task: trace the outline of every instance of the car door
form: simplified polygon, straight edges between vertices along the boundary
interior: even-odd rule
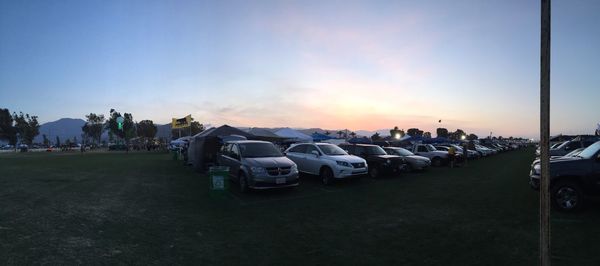
[[[319,150],[312,144],[308,144],[306,149],[305,158],[305,165],[307,169],[306,173],[307,172],[313,174],[319,174],[319,172],[321,164],[321,157],[320,159],[321,154]],[[315,155],[314,152],[318,153],[318,155]]]
[[[305,153],[307,145],[305,144],[299,144],[301,145],[297,145],[290,149],[286,152],[286,156],[296,164],[300,172],[307,172],[307,169],[305,159],[306,155]]]
[[[228,158],[228,163],[230,174],[231,176],[236,177],[237,177],[240,169],[241,163],[241,159],[240,150],[238,146],[238,144],[233,144],[231,147]]]

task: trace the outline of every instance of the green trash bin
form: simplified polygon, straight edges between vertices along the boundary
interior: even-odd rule
[[[223,166],[214,166],[209,168],[209,183],[210,194],[213,196],[224,196],[228,188],[229,182],[229,177],[228,179],[229,171],[229,167]]]

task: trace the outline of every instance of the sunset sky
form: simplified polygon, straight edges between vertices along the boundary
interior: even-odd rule
[[[417,127],[434,133],[436,127],[457,128],[480,135],[523,136],[537,138],[539,129],[539,73],[540,1],[113,1],[78,1],[0,1],[0,107],[38,115],[43,123],[65,117],[82,118],[89,112],[108,114],[109,108],[132,113],[135,120],[151,119],[158,123],[167,123],[172,118],[191,114],[198,121],[215,125],[270,127],[318,127],[332,129],[368,130]],[[552,1],[552,133],[592,133],[600,119],[600,15],[600,1]]]

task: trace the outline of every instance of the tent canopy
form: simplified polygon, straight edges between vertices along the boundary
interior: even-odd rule
[[[224,141],[230,140],[249,139],[254,139],[253,135],[242,130],[226,125],[216,128],[214,127],[199,133],[195,135],[191,138],[188,150],[188,163],[191,163],[197,171],[202,171],[206,170],[206,166],[217,163],[216,162],[217,153],[221,147]]]
[[[284,128],[275,132],[276,135],[286,138],[292,141],[299,142],[310,142],[314,139],[312,137],[296,130],[289,128]]]
[[[370,144],[372,143],[370,139],[366,137],[356,137],[348,140],[348,143],[357,144]]]
[[[328,135],[316,132],[314,132],[311,136],[313,140],[313,141],[318,142],[331,139],[335,138]]]
[[[263,140],[276,142],[285,140],[286,138],[278,135],[264,128],[259,128],[253,127],[255,128],[248,128],[247,132],[253,135],[257,139]]]

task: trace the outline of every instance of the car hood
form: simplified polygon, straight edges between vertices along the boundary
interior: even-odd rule
[[[397,162],[402,163],[404,162],[404,159],[402,157],[395,155],[369,155],[367,158],[367,160],[374,161],[385,161],[389,160],[393,162]]]
[[[363,163],[365,160],[357,156],[351,155],[337,155],[335,156],[328,156],[331,160],[348,162],[349,163]]]
[[[271,167],[289,167],[293,165],[295,163],[286,157],[260,157],[258,158],[244,158],[244,164],[246,164],[250,166]]]

